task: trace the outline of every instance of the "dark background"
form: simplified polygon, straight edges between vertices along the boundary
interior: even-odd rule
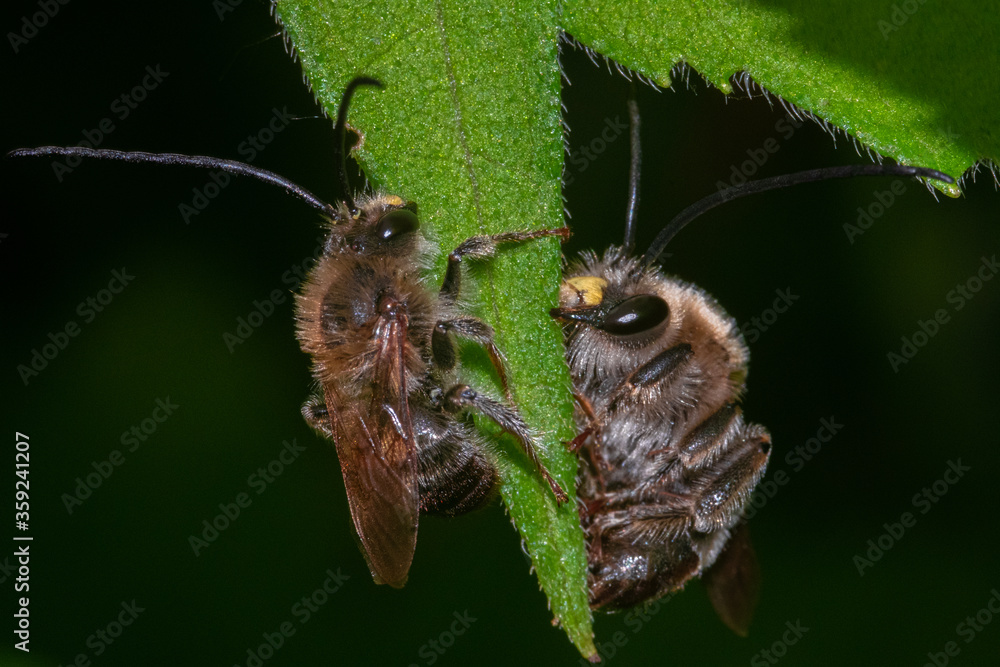
[[[88,162],[57,182],[47,160],[4,162],[5,211],[0,240],[3,418],[9,443],[17,430],[31,437],[31,655],[12,650],[13,574],[0,572],[5,595],[2,664],[68,665],[82,652],[97,665],[238,664],[286,620],[297,630],[265,665],[372,665],[577,664],[578,657],[551,617],[514,532],[499,505],[451,522],[424,520],[410,582],[402,592],[374,586],[351,536],[346,500],[333,448],[315,437],[297,413],[311,379],[294,337],[290,298],[231,354],[221,337],[273,290],[290,291],[281,275],[311,254],[318,231],[313,212],[269,186],[234,181],[188,225],[177,211],[207,179],[204,172]],[[955,665],[992,665],[1000,645],[1000,621],[986,626],[967,644],[955,626],[985,606],[1000,581],[996,555],[998,317],[1000,282],[991,281],[958,313],[945,297],[1000,248],[1000,200],[986,172],[961,200],[937,201],[914,180],[870,229],[850,243],[844,229],[893,179],[827,183],[750,198],[715,210],[673,242],[666,268],[710,291],[741,323],[760,316],[786,287],[800,299],[755,341],[745,412],[773,433],[775,448],[767,480],[787,475],[751,522],[764,577],[761,601],[749,639],[739,639],[718,622],[698,582],[643,621],[601,615],[595,627],[609,664],[769,664],[759,652],[781,642],[788,622],[809,628],[797,643],[774,648],[782,664],[922,664],[956,640]],[[16,53],[4,46],[5,110],[3,148],[76,143],[108,116],[116,127],[101,146],[241,158],[237,146],[283,108],[296,117],[255,160],[329,199],[337,197],[330,122],[322,119],[279,38],[265,2],[246,0],[220,20],[210,2],[159,6],[73,1]],[[768,176],[816,166],[864,163],[847,140],[807,123],[786,140],[775,126],[785,113],[760,98],[724,97],[695,76],[667,91],[640,90],[645,160],[638,246],[644,246],[672,214],[714,189],[770,137],[781,146],[758,172]],[[629,146],[622,135],[582,171],[569,162],[565,193],[575,235],[566,254],[621,240]],[[575,150],[599,136],[606,119],[625,115],[626,81],[573,48],[564,48],[569,145]],[[26,387],[15,370],[71,319],[82,331]],[[894,373],[885,357],[941,307],[952,317],[913,359]],[[196,558],[187,539],[243,491],[253,503]],[[916,523],[861,577],[852,559],[909,510]],[[61,499],[117,448],[126,460],[70,515]],[[88,324],[75,310],[124,266],[136,279]],[[180,407],[133,453],[118,440],[167,397]],[[328,568],[351,577],[304,625],[292,605],[321,586]],[[170,75],[123,121],[110,108],[157,64]],[[89,638],[132,600],[145,610],[100,656]],[[294,439],[306,450],[258,495],[247,480]],[[911,501],[957,460],[972,468],[924,514]],[[784,458],[832,417],[844,428],[799,470]],[[476,620],[441,656],[427,648],[465,611]],[[5,9],[5,34],[38,6],[18,1]],[[4,485],[13,494],[13,446],[9,446]]]

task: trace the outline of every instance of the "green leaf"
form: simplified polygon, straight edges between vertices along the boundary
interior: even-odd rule
[[[1000,135],[995,120],[1000,98],[1000,79],[993,75],[1000,66],[1000,14],[977,3],[938,3],[922,0],[872,2],[788,0],[737,2],[722,0],[635,3],[628,0],[567,0],[563,5],[563,27],[581,43],[663,85],[669,85],[671,69],[679,62],[687,63],[723,91],[730,92],[730,76],[743,70],[765,89],[855,136],[863,144],[902,163],[936,168],[957,178],[982,159],[996,162],[1000,156]],[[959,187],[934,184],[952,196],[959,194]]]
[[[384,91],[360,89],[352,105],[349,121],[365,135],[357,157],[375,186],[418,203],[422,223],[442,250],[432,271],[434,282],[442,278],[447,252],[471,235],[512,230],[556,228],[564,226],[560,187],[563,153],[555,4],[520,2],[359,3],[280,1],[276,14],[288,32],[313,89],[329,115],[334,116],[345,84],[357,73],[377,77],[388,85]],[[496,329],[498,345],[508,359],[512,392],[527,421],[541,436],[546,466],[572,496],[577,463],[562,444],[573,437],[571,396],[560,331],[547,312],[556,305],[561,272],[559,244],[553,237],[505,247],[494,261],[472,263],[481,315]],[[506,507],[524,540],[553,613],[578,649],[586,656],[595,654],[585,580],[586,555],[575,502],[556,507],[553,494],[507,436],[501,490]],[[497,382],[487,363],[469,363],[471,347],[464,347],[463,364],[478,387]]]

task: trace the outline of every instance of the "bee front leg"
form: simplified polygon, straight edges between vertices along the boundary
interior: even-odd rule
[[[694,356],[692,348],[688,343],[682,343],[661,352],[629,374],[608,400],[605,412],[609,412],[615,409],[621,402],[631,398],[645,389],[650,387],[668,385],[678,379],[682,379],[689,362]]]
[[[587,440],[592,437],[599,443],[601,435],[601,424],[591,401],[583,394],[578,392],[574,392],[574,398],[578,407],[582,410],[587,419],[588,424],[579,434],[566,444],[567,449],[574,453],[578,453]]]
[[[472,408],[493,421],[517,439],[525,453],[551,488],[559,503],[568,502],[568,496],[547,470],[537,455],[528,426],[517,411],[480,394],[467,385],[460,384],[449,389],[444,396],[444,408],[451,412],[458,412],[466,408]]]
[[[453,302],[457,299],[461,288],[461,263],[464,258],[479,259],[492,257],[500,244],[507,243],[521,242],[551,236],[560,236],[565,241],[570,237],[570,230],[566,227],[561,228],[516,232],[508,232],[492,235],[481,235],[468,238],[449,254],[447,270],[440,292],[440,297]]]

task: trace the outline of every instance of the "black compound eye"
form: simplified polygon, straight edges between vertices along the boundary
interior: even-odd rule
[[[390,212],[384,215],[379,221],[375,232],[376,238],[382,241],[388,241],[397,238],[402,235],[419,230],[419,224],[417,216],[414,212],[406,208],[402,208]]]
[[[657,296],[644,294],[631,297],[614,306],[605,316],[600,329],[614,335],[631,335],[648,331],[660,325],[669,318],[669,308],[665,301]]]

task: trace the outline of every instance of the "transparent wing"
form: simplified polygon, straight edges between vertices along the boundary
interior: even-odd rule
[[[419,504],[415,442],[407,400],[404,360],[407,330],[405,315],[382,319],[375,332],[377,348],[370,402],[366,405],[364,400],[349,400],[333,385],[324,385],[324,396],[346,488],[353,522],[374,580],[398,588],[405,584],[415,549],[418,522]]]

